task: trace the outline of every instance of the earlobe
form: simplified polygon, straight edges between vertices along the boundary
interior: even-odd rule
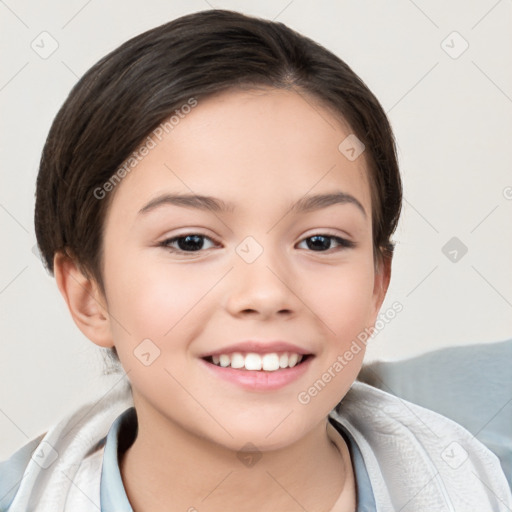
[[[110,317],[108,313],[106,301],[96,282],[85,276],[71,257],[59,251],[54,258],[54,273],[58,288],[64,299],[75,323],[85,336],[97,345],[108,348],[114,346],[110,326]]]

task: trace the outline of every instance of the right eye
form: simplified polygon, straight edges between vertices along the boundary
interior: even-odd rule
[[[162,241],[159,245],[166,248],[171,252],[176,253],[187,253],[200,252],[204,244],[203,240],[208,240],[213,241],[210,237],[197,233],[188,233]],[[172,244],[177,244],[178,248],[172,246]]]

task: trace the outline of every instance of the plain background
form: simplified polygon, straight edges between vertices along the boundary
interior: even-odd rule
[[[508,0],[451,1],[434,0],[358,1],[191,1],[147,0],[143,2],[80,0],[39,2],[23,0],[0,1],[0,41],[3,52],[0,70],[0,104],[2,109],[0,215],[2,246],[0,274],[1,340],[0,349],[0,460],[42,432],[79,404],[114,386],[120,376],[103,374],[104,363],[99,349],[76,328],[53,278],[47,274],[34,248],[36,242],[33,224],[34,194],[40,154],[52,120],[78,78],[104,55],[137,34],[188,13],[213,8],[225,8],[280,21],[325,46],[348,63],[378,97],[389,117],[396,135],[404,187],[403,216],[394,238],[397,244],[391,285],[382,312],[397,300],[404,308],[368,345],[367,359],[401,359],[446,346],[493,342],[510,338],[512,327],[512,171],[512,3]],[[43,45],[48,52],[52,45],[59,45],[51,56],[41,55]]]

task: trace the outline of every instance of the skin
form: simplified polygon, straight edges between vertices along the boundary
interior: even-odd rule
[[[92,341],[102,347],[115,347],[131,382],[139,424],[138,437],[122,458],[119,466],[128,497],[136,512],[180,510],[218,511],[305,510],[313,512],[328,511],[339,498],[344,510],[355,510],[355,481],[347,445],[340,452],[326,436],[327,415],[351,387],[362,365],[365,346],[308,405],[298,402],[298,394],[311,386],[342,355],[365,327],[373,326],[389,285],[391,261],[377,267],[373,259],[371,214],[372,209],[365,154],[350,162],[337,148],[351,132],[348,126],[310,96],[292,91],[261,89],[229,91],[200,101],[117,186],[105,221],[103,265],[105,297],[92,279],[85,278],[72,260],[61,254],[55,256],[55,273],[58,285],[79,328]],[[210,374],[199,359],[200,354],[246,339],[289,340],[315,354],[306,373],[286,387],[270,392],[250,391]],[[235,211],[221,214],[166,204],[142,215],[137,212],[161,193],[192,193],[208,195],[236,203]],[[366,217],[353,203],[335,204],[321,210],[299,214],[290,212],[290,205],[305,195],[342,191],[355,197],[365,209]],[[186,234],[204,234],[200,251],[177,254],[158,244],[170,238]],[[312,235],[337,236],[354,241],[355,248],[342,248],[330,237],[330,248],[317,250],[306,242]],[[133,353],[143,339],[150,339],[161,353],[148,367]],[[264,251],[249,265],[235,250],[250,235]],[[241,463],[236,454],[248,441],[257,447],[262,458],[250,468]],[[184,247],[174,241],[175,250]]]

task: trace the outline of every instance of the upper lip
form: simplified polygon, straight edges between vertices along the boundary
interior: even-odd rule
[[[300,355],[304,355],[311,354],[311,351],[300,347],[292,343],[278,340],[274,341],[257,341],[247,340],[228,345],[220,349],[213,350],[203,354],[199,357],[203,358],[215,355],[228,354],[239,352],[247,352],[263,354],[267,353],[286,352],[296,353]]]

